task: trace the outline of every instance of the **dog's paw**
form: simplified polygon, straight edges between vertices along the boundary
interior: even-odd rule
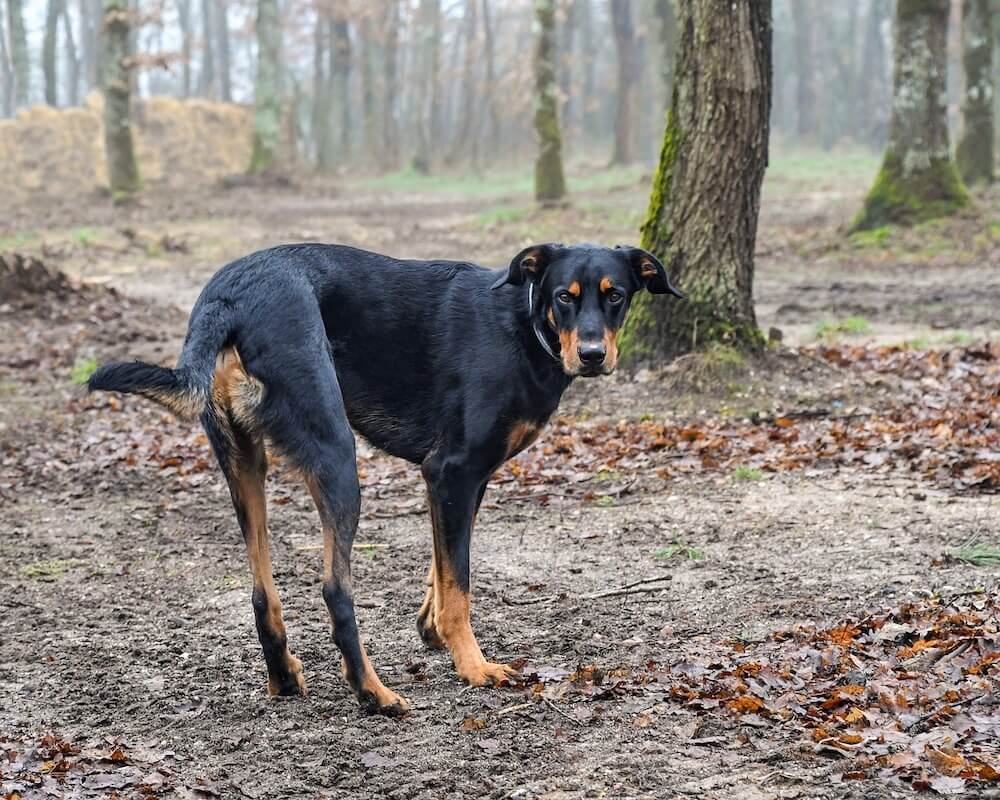
[[[459,677],[466,683],[472,686],[500,686],[509,684],[511,680],[517,676],[517,671],[509,665],[485,661],[458,669]]]
[[[289,654],[286,659],[286,670],[284,674],[279,676],[269,676],[267,687],[268,696],[304,696],[308,693],[303,674],[302,662],[296,657]]]
[[[363,690],[359,695],[359,703],[368,714],[378,714],[389,717],[402,717],[410,712],[410,705],[407,700],[400,695],[385,687],[381,687],[375,691]]]

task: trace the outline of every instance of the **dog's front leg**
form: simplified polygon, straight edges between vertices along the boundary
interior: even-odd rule
[[[472,528],[488,479],[469,469],[467,462],[434,456],[424,463],[422,470],[426,482],[433,529],[434,559],[430,577],[431,588],[420,619],[421,631],[426,641],[440,640],[449,648],[457,672],[462,680],[472,685],[498,684],[515,673],[509,666],[486,661],[471,628],[470,548]]]

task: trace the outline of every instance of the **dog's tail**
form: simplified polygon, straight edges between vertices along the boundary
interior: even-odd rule
[[[137,394],[162,404],[181,418],[197,418],[204,409],[210,397],[217,356],[231,338],[233,327],[229,308],[211,304],[203,308],[199,303],[192,315],[183,350],[176,367],[172,369],[138,361],[110,363],[100,367],[90,377],[87,384],[88,391],[98,390]]]

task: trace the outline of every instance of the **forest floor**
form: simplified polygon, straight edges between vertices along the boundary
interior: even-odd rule
[[[319,589],[319,530],[307,493],[278,464],[269,479],[272,554],[293,652],[303,660],[309,695],[297,700],[269,700],[252,615],[246,559],[224,485],[199,430],[136,398],[85,396],[79,385],[97,361],[132,357],[169,363],[179,351],[187,311],[202,284],[223,263],[258,247],[302,239],[343,242],[400,256],[458,258],[499,265],[532,240],[636,242],[648,175],[575,166],[570,208],[534,210],[523,175],[424,180],[405,175],[361,181],[150,195],[137,207],[116,214],[102,202],[55,201],[3,211],[0,249],[35,256],[73,280],[23,280],[0,301],[0,797],[47,797],[736,798],[889,798],[924,792],[1000,798],[1000,706],[997,701],[1000,537],[1000,191],[978,196],[975,210],[946,222],[850,237],[844,231],[877,166],[871,156],[777,156],[767,179],[758,245],[757,306],[761,327],[781,329],[783,342],[752,363],[722,349],[657,370],[576,383],[540,442],[501,470],[484,504],[474,539],[474,625],[487,655],[521,664],[523,678],[509,687],[470,690],[457,682],[446,654],[424,649],[414,627],[430,551],[429,523],[416,469],[360,446],[363,508],[354,564],[359,625],[384,682],[410,699],[414,712],[401,721],[364,716],[342,681]]]

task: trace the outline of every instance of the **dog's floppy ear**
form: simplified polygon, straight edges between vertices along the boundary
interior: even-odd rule
[[[634,271],[649,292],[653,294],[670,294],[683,300],[685,295],[671,284],[665,268],[658,258],[647,251],[640,248],[617,245],[615,249],[622,250],[627,256]]]
[[[526,279],[539,282],[557,250],[563,246],[558,243],[547,243],[527,247],[517,254],[510,263],[507,273],[503,275],[492,285],[491,289],[496,289],[506,284],[522,285]]]

